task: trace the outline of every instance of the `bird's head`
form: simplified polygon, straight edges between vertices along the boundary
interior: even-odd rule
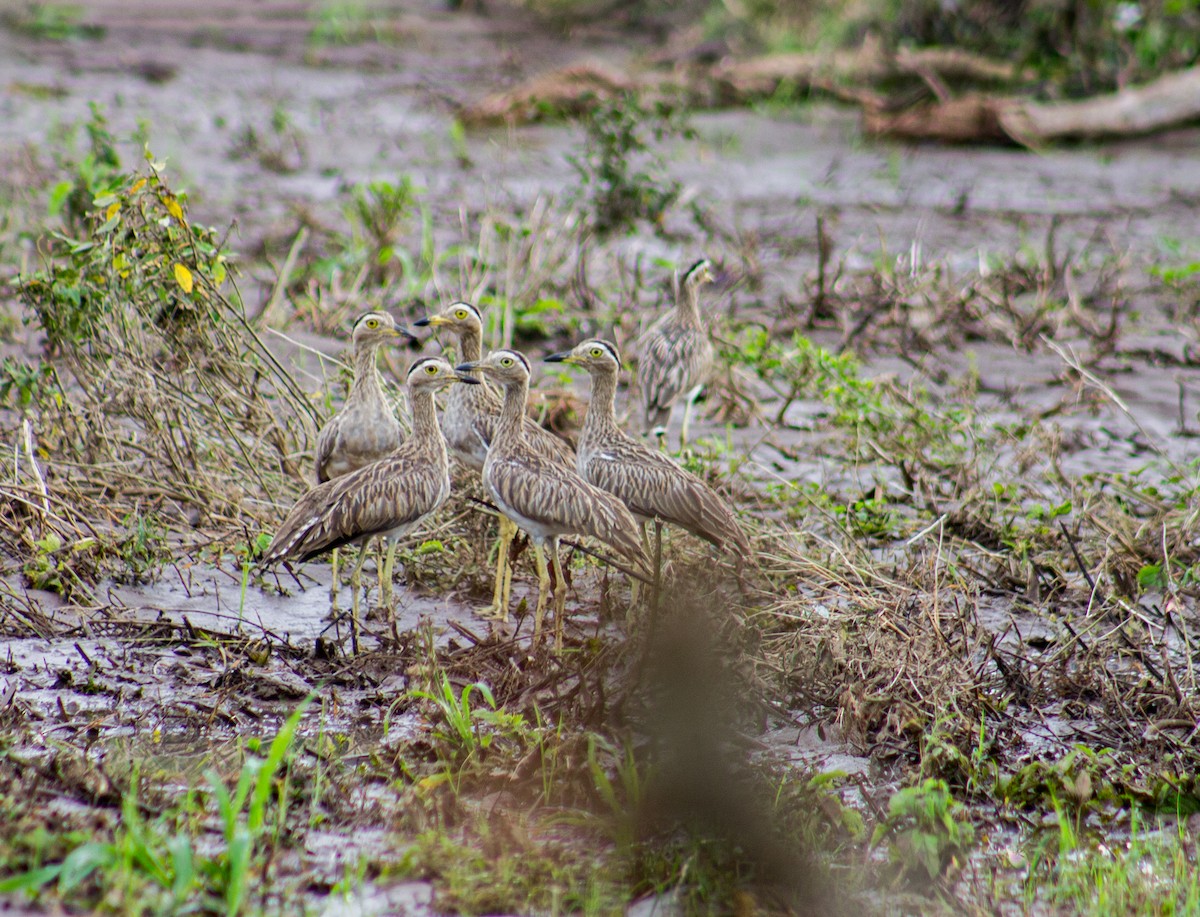
[[[552,354],[544,358],[546,362],[560,362],[582,367],[590,373],[603,372],[618,373],[621,366],[620,355],[615,345],[609,341],[598,339],[589,339],[578,344],[570,350]]]
[[[491,378],[500,385],[527,384],[531,375],[530,366],[526,358],[519,352],[512,350],[498,350],[489,354],[480,361],[460,364],[455,369],[460,372],[477,372]]]
[[[431,327],[435,329],[445,327],[458,334],[471,331],[481,335],[483,326],[481,314],[475,306],[466,302],[458,301],[450,304],[439,311],[419,320],[414,323],[418,327]]]
[[[427,357],[415,361],[409,369],[406,382],[412,390],[427,390],[438,391],[456,382],[463,382],[469,384],[478,384],[478,380],[459,372],[441,357]]]
[[[705,258],[697,261],[685,272],[682,281],[684,287],[696,289],[705,284],[712,284],[714,280],[712,262]]]
[[[390,314],[383,312],[369,312],[360,316],[356,321],[353,328],[352,340],[356,348],[363,345],[383,343],[400,338],[410,341],[416,340],[412,334],[398,326]]]

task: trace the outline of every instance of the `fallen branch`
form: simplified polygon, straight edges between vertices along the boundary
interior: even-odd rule
[[[1200,120],[1200,66],[1166,75],[1144,85],[1076,102],[1042,103],[1010,97],[969,95],[895,112],[880,106],[863,106],[863,130],[869,134],[911,139],[927,139],[951,142],[990,142],[1006,140],[1033,147],[1064,139],[1084,139],[1142,135]]]
[[[457,115],[465,125],[480,125],[506,123],[527,123],[537,120],[548,112],[558,115],[580,114],[598,101],[642,87],[637,80],[594,63],[583,63],[542,74],[511,90],[491,95],[472,105],[465,106]]]
[[[1141,86],[1123,89],[1115,93],[1074,102],[1050,103],[1020,102],[1003,106],[999,112],[1000,125],[1017,142],[1029,145],[1057,139],[1139,135],[1177,126],[1200,118],[1200,65],[1188,69],[1167,74]]]
[[[954,48],[931,48],[886,50],[877,39],[868,38],[856,50],[825,53],[787,53],[768,55],[718,66],[710,76],[725,89],[724,95],[732,101],[771,95],[785,82],[799,88],[823,88],[830,83],[847,84],[875,83],[906,76],[916,76],[926,80],[1012,84],[1030,75],[1011,62],[987,58]]]

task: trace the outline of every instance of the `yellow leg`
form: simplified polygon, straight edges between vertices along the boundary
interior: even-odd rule
[[[680,436],[680,448],[682,449],[686,444],[688,440],[689,422],[692,409],[695,402],[698,398],[703,387],[697,386],[689,392],[686,398]]]
[[[556,652],[561,652],[563,640],[566,590],[565,577],[562,570],[557,538],[553,538],[550,544],[552,554],[551,558],[555,575],[554,596],[555,631],[555,646]]]
[[[384,556],[380,578],[381,601],[387,613],[389,622],[394,620],[393,573],[397,542],[391,539],[387,539],[387,547]]]
[[[338,615],[338,595],[340,587],[338,562],[339,558],[339,552],[336,548],[331,551],[331,574],[330,597],[331,606],[330,617],[336,619]]]
[[[510,546],[517,533],[517,526],[505,516],[501,515],[496,571],[492,604],[477,612],[481,617],[503,621],[508,621],[508,610],[511,587],[512,570],[509,562]]]
[[[352,601],[351,620],[351,635],[353,652],[357,655],[359,648],[360,626],[361,615],[360,610],[360,580],[359,571],[357,566],[351,574]]]
[[[511,591],[513,571],[513,566],[511,562],[506,562],[504,573],[501,601],[501,606],[503,610],[502,621],[508,621],[508,610],[511,604]],[[516,531],[514,527],[513,534],[515,538]],[[506,553],[509,551],[506,547]]]
[[[537,604],[535,614],[534,639],[535,643],[540,639],[547,595],[549,594],[550,578],[544,552],[540,543],[536,540],[534,544],[536,565],[539,579]],[[555,561],[557,564],[557,550],[555,550]]]

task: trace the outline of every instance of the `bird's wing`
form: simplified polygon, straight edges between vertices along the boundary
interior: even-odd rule
[[[533,522],[547,527],[594,537],[629,557],[643,563],[648,562],[641,547],[637,523],[623,503],[616,497],[587,483],[571,467],[532,456],[499,457],[490,461],[485,480],[499,502]]]
[[[335,419],[326,424],[319,432],[316,445],[315,456],[315,469],[318,483],[322,483],[330,479],[328,473],[328,463],[336,447],[339,433],[339,425]]]
[[[527,416],[524,420],[524,429],[527,440],[533,449],[543,456],[550,457],[563,464],[573,467],[575,463],[575,452],[572,446],[564,439]]]
[[[704,345],[703,335],[694,329],[667,323],[655,334],[647,337],[639,365],[639,383],[647,416],[672,406],[682,392],[704,380],[691,378],[701,370],[699,357]]]
[[[266,565],[287,558],[307,559],[320,553],[366,537],[384,533],[415,522],[438,507],[445,498],[448,488],[444,475],[427,456],[398,452],[378,462],[319,485],[300,498],[277,533],[263,561]]]
[[[717,546],[732,549],[749,548],[745,537],[731,509],[708,485],[661,453],[632,442],[600,450],[589,457],[586,474],[588,480],[620,497],[634,513],[677,525]]]

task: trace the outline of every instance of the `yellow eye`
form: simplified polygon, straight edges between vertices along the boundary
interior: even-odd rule
[[[502,366],[509,367],[513,365],[513,359],[505,357],[500,360]]]
[[[427,364],[425,370],[426,373],[430,375],[434,375],[438,372],[438,368],[436,364]]]
[[[600,357],[604,354],[601,348],[594,348],[590,351],[590,355],[594,357]]]
[[[377,328],[379,324],[378,320],[374,319],[368,319],[366,323],[366,327],[373,330]]]
[[[460,320],[464,320],[467,318],[467,314],[466,310],[462,309],[457,309],[454,314],[455,318]]]

